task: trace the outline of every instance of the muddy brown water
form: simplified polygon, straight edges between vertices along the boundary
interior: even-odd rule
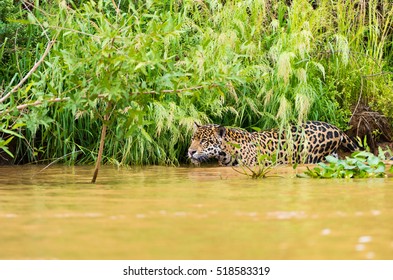
[[[42,171],[42,166],[19,166],[15,167],[0,167],[0,259],[393,259],[393,179],[325,180],[295,178],[295,171],[290,167],[280,167],[274,172],[280,176],[259,180],[250,179],[237,173],[230,168],[208,167],[157,167],[117,168],[104,166],[100,172],[97,185],[89,184],[94,168],[81,166],[71,167],[55,166]]]

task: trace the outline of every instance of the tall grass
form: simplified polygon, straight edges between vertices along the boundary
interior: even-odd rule
[[[173,0],[153,1],[88,1],[66,2],[36,5],[30,25],[57,41],[48,58],[23,88],[3,105],[2,117],[25,124],[24,137],[18,144],[16,160],[26,162],[60,158],[71,163],[91,163],[96,159],[100,130],[105,116],[109,116],[104,161],[116,164],[178,164],[185,161],[186,151],[195,121],[202,123],[211,122],[248,128],[284,127],[288,123],[299,123],[308,119],[328,121],[345,128],[350,112],[349,108],[361,98],[388,114],[392,114],[393,106],[385,104],[393,96],[392,75],[373,76],[389,69],[391,56],[393,6],[390,1],[339,1],[320,0],[313,6],[306,0],[293,0],[289,7],[285,0],[261,1]],[[31,67],[31,62],[20,54],[33,49],[26,47],[13,60],[21,69],[18,79]],[[17,105],[43,99],[43,105],[31,107],[21,112],[15,109]],[[48,39],[44,35],[37,46],[37,57]],[[11,80],[14,70],[7,72],[7,83],[14,84]],[[64,98],[64,102],[54,104],[52,98]]]

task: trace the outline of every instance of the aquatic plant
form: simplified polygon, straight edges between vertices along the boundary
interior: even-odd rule
[[[358,151],[351,154],[351,156],[344,159],[339,159],[332,156],[327,156],[326,159],[327,163],[319,162],[317,167],[311,168],[307,167],[307,171],[302,174],[298,175],[298,177],[325,178],[381,178],[386,176],[386,167],[384,162],[385,158],[384,153],[380,153],[380,156],[376,156],[372,153],[365,151]],[[390,170],[393,170],[391,167]]]
[[[255,165],[251,166],[243,164],[240,164],[239,167],[232,167],[234,168],[232,169],[241,174],[253,179],[265,178],[269,176],[266,175],[271,172],[277,165],[276,155],[271,156],[264,154],[260,154],[260,152],[257,156],[257,162]]]

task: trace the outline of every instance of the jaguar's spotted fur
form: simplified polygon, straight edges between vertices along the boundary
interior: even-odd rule
[[[244,164],[252,166],[256,164],[258,155],[266,154],[270,156],[276,154],[276,159],[278,164],[297,163],[316,163],[324,160],[325,156],[336,153],[340,146],[350,151],[354,151],[359,147],[344,133],[336,127],[328,123],[316,121],[310,121],[298,126],[292,126],[287,133],[276,130],[257,132],[250,133],[242,129],[230,128],[214,124],[206,125],[198,125],[192,137],[192,142],[187,153],[193,163],[199,163],[205,161],[210,158],[217,158],[220,165],[229,166]]]

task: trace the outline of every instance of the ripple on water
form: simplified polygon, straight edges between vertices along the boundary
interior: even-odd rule
[[[19,216],[17,214],[11,213],[4,213],[6,214],[2,214],[0,217],[4,218],[8,218],[8,219],[12,218],[16,218]]]
[[[360,236],[358,240],[359,243],[369,243],[372,239],[372,237],[370,236]]]
[[[123,219],[126,217],[123,215],[113,215],[108,217],[110,218],[108,219],[114,220],[118,220]]]
[[[87,213],[71,213],[65,212],[67,213],[58,213],[53,215],[53,217],[58,218],[79,218],[81,217],[96,218],[104,216],[100,213],[89,212]]]
[[[359,251],[364,251],[365,249],[365,245],[363,244],[356,244],[355,249],[355,250],[361,252]]]
[[[374,216],[379,216],[381,213],[381,211],[379,210],[371,210],[371,214]]]
[[[234,214],[237,216],[242,216],[253,217],[257,217],[258,215],[258,213],[256,212],[242,212],[238,211]]]
[[[179,217],[184,217],[188,215],[188,213],[187,212],[183,212],[179,211],[180,212],[174,212],[174,214],[172,215]]]
[[[375,257],[375,253],[370,251],[370,252],[367,253],[366,256],[367,259],[374,259]]]
[[[362,252],[366,250],[366,244],[372,241],[372,237],[367,235],[363,235],[365,236],[361,236],[358,238],[358,242],[355,246],[355,250],[359,252]],[[375,257],[375,253],[371,251],[370,251],[366,253],[365,256],[366,259],[374,259]]]
[[[273,212],[269,212],[267,213],[267,217],[273,219],[285,220],[290,219],[303,219],[308,217],[308,215],[303,211],[275,211]]]
[[[326,228],[321,231],[321,235],[325,235],[324,236],[332,234],[331,233],[331,229],[327,228]]]

